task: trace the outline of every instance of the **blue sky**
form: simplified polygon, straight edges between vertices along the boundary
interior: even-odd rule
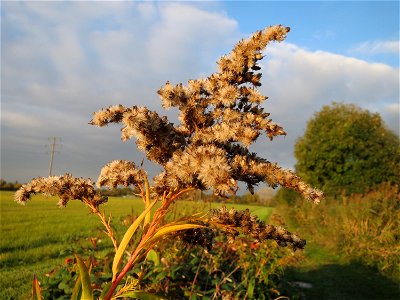
[[[282,125],[288,134],[271,142],[264,136],[253,148],[259,155],[288,168],[294,168],[293,146],[296,140],[304,131],[308,119],[324,105],[336,102],[353,103],[380,114],[390,129],[399,133],[399,2],[372,1],[319,1],[197,2],[131,2],[87,2],[83,1],[65,2],[1,2],[1,26],[1,177],[7,180],[26,181],[34,177],[47,175],[49,155],[45,147],[50,136],[61,137],[62,148],[56,153],[53,173],[62,175],[66,172],[96,180],[102,166],[114,159],[125,159],[140,162],[145,155],[137,151],[134,142],[121,143],[119,127],[96,128],[87,124],[93,112],[113,104],[142,105],[166,115],[176,124],[176,111],[162,111],[156,91],[168,80],[174,83],[186,83],[188,79],[208,76],[216,70],[215,63],[222,55],[228,54],[237,41],[266,26],[280,24],[292,27],[285,42],[268,46],[262,63],[263,85],[260,89],[270,99],[263,105],[274,121]],[[159,169],[150,163],[145,163],[154,176]]]
[[[373,56],[361,51],[353,51],[367,41],[372,42],[398,40],[399,30],[399,1],[393,1],[267,1],[249,1],[252,5],[243,5],[243,1],[232,1],[225,4],[228,15],[242,22],[238,24],[241,32],[252,32],[256,28],[262,28],[267,20],[273,24],[289,24],[293,29],[286,41],[305,47],[311,51],[322,50],[344,55],[348,55],[374,62],[378,61],[398,66],[398,57],[392,54],[386,55],[382,53]],[[255,14],[255,12],[262,12],[262,14]]]

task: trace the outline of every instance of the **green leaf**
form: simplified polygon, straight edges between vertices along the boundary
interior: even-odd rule
[[[146,242],[149,244],[153,243],[153,242],[158,240],[169,233],[184,230],[198,228],[204,228],[205,226],[197,224],[192,224],[186,223],[184,224],[169,224],[158,229],[152,238],[151,238]]]
[[[72,294],[70,299],[73,300],[77,300],[81,299],[82,293],[82,285],[80,276],[78,276],[78,277],[73,288]]]
[[[42,299],[40,286],[36,276],[35,274],[34,277],[32,284],[32,294],[33,300],[40,300]]]
[[[255,285],[255,278],[253,277],[252,276],[249,280],[247,288],[247,294],[249,298],[250,299],[254,298],[253,297]]]
[[[86,300],[92,300],[93,298],[93,293],[91,285],[90,277],[88,269],[85,263],[79,258],[81,257],[76,256],[79,271],[79,275],[82,285],[82,295],[81,299]]]
[[[72,291],[71,300],[80,300],[82,296],[82,286],[81,277],[79,273],[78,276]],[[89,270],[88,273],[90,273],[91,269],[91,258],[88,258],[88,260],[85,265],[89,266]],[[70,278],[68,277],[70,276],[66,277],[66,280]]]
[[[153,201],[139,216],[132,224],[128,229],[125,234],[118,248],[114,257],[112,268],[113,276],[113,280],[115,279],[124,253],[126,248],[128,245],[130,240],[137,229],[144,219],[146,215],[150,212],[153,206],[155,205],[156,201]]]
[[[143,300],[167,300],[167,299],[147,292],[141,291],[129,291],[127,292],[122,294],[117,297],[128,297],[135,298]]]
[[[155,266],[159,265],[160,263],[160,261],[159,256],[155,250],[151,249],[147,254],[146,259],[153,262]]]

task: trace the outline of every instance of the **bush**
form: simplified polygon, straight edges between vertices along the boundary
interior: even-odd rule
[[[286,289],[287,285],[282,278],[284,268],[300,260],[301,255],[293,255],[292,251],[280,248],[275,242],[257,243],[245,237],[238,238],[228,244],[225,236],[220,235],[216,240],[212,248],[208,251],[199,246],[193,246],[177,239],[170,239],[161,244],[147,256],[147,260],[136,266],[127,276],[132,280],[136,280],[138,289],[148,291],[156,295],[170,299],[273,299],[292,292]],[[43,283],[44,288],[42,294],[47,299],[70,299],[78,275],[78,271],[74,263],[74,258],[67,258],[64,265],[55,272],[49,275]],[[100,291],[111,278],[109,270],[112,264],[112,253],[100,255],[97,251],[91,251],[92,255],[90,259],[92,267],[91,280],[95,287],[94,295],[99,297]],[[80,249],[73,250],[82,252]],[[89,249],[85,249],[86,254]]]
[[[139,194],[139,191],[128,187],[123,187],[125,188],[119,188],[105,189],[101,189],[100,191],[101,195],[109,197],[114,197],[129,196],[133,197],[135,193],[136,194]]]
[[[282,188],[279,189],[274,197],[275,202],[280,203],[291,205],[292,205],[301,198],[299,194],[296,192],[292,190],[287,189],[282,187]]]
[[[198,247],[192,247],[186,248],[181,245],[172,245],[162,252],[162,263],[154,266],[144,279],[150,290],[164,295],[169,299],[274,299],[284,293],[282,277],[284,267],[296,261],[299,257],[293,255],[291,251],[279,249],[277,243],[256,243],[244,237],[236,239],[231,243],[226,243],[226,238],[220,235],[211,251],[205,251]]]
[[[305,181],[321,189],[328,195],[337,196],[345,189],[346,194],[367,192],[371,188],[383,182],[391,182],[400,185],[400,138],[387,128],[378,114],[373,114],[367,110],[363,110],[355,105],[335,103],[329,106],[324,106],[308,123],[304,136],[299,139],[295,146],[295,155],[297,159],[296,170]]]

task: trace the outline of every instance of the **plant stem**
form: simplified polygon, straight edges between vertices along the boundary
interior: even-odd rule
[[[204,252],[203,250],[202,256],[197,269],[196,272],[194,279],[192,283],[191,289],[190,293],[189,298],[192,296],[194,287],[196,281],[200,270],[201,264],[203,260],[204,256]]]
[[[233,269],[235,270],[233,270],[220,281],[216,286],[216,290],[213,296],[212,300],[214,300],[216,298],[218,291],[219,293],[220,287],[234,272],[236,272],[240,267],[240,265],[237,266]]]
[[[134,252],[131,257],[127,264],[125,265],[123,269],[119,274],[115,280],[116,281],[113,281],[111,286],[107,293],[107,294],[104,299],[105,300],[109,300],[112,298],[113,294],[119,283],[130,269],[133,263],[136,259],[141,249],[140,245],[139,245]]]
[[[102,214],[99,210],[98,207],[94,206],[90,201],[84,201],[84,202],[92,211],[94,213],[99,217],[102,223],[105,227],[106,229],[105,233],[109,236],[113,244],[115,250],[116,252],[118,248],[118,244],[113,232],[113,231],[110,225],[111,219],[111,214],[107,222],[104,212]]]
[[[112,283],[110,288],[105,296],[104,300],[110,300],[112,297],[120,281],[124,278],[126,274],[132,267],[132,266],[138,258],[142,250],[145,250],[144,255],[157,244],[155,243],[148,245],[148,242],[151,237],[153,237],[157,229],[164,219],[165,215],[167,214],[167,210],[170,204],[179,196],[189,191],[194,190],[194,188],[188,188],[178,192],[175,194],[169,194],[168,196],[164,193],[161,206],[156,211],[148,228],[129,260],[121,271]],[[148,192],[150,186],[146,185],[146,194],[141,196],[148,198],[149,196]]]
[[[111,215],[110,216],[107,222],[104,213],[103,214],[98,211],[97,214],[101,220],[103,224],[106,228],[107,229],[106,233],[110,238],[113,244],[115,250],[116,252],[118,248],[118,244],[116,239],[114,236],[112,229],[110,225]]]

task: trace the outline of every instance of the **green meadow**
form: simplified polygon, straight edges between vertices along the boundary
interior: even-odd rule
[[[34,274],[41,278],[58,266],[63,264],[64,259],[73,253],[74,246],[79,246],[88,242],[89,237],[98,237],[97,246],[98,251],[107,251],[113,248],[105,234],[101,234],[102,226],[97,217],[89,212],[80,201],[70,201],[66,208],[60,208],[56,205],[58,200],[54,197],[34,196],[24,207],[13,201],[13,192],[0,191],[1,225],[0,256],[0,299],[26,299],[30,297],[31,284]],[[123,229],[122,219],[129,214],[137,215],[143,208],[142,200],[134,198],[110,198],[103,208],[107,214],[112,214],[112,225],[118,229]],[[171,212],[175,217],[179,217],[183,212],[195,212],[206,211],[213,207],[219,207],[223,204],[215,203],[203,203],[179,201],[176,206]],[[227,203],[227,207],[233,206],[238,210],[248,208],[262,220],[266,220],[272,212],[272,208],[258,206],[232,205]],[[120,236],[121,237],[123,230],[119,230]]]

